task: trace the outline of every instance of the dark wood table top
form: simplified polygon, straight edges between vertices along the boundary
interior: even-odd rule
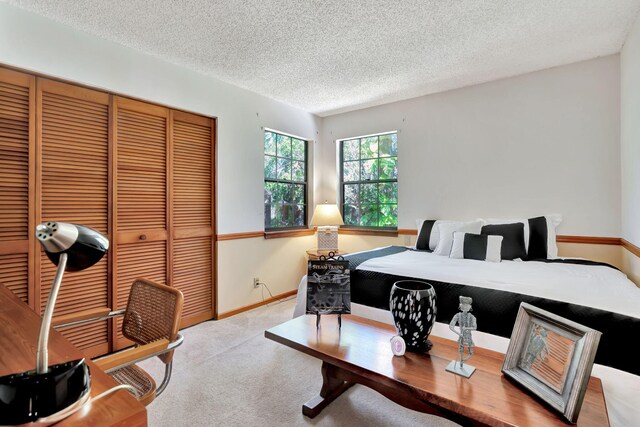
[[[4,286],[0,284],[0,376],[31,370],[35,368],[38,337],[41,318],[23,302]],[[146,408],[125,390],[119,390],[94,402],[88,403],[76,413],[55,425],[57,426],[147,426]],[[54,330],[50,332],[49,353],[49,364],[51,365],[81,358],[85,356],[58,332]],[[118,384],[88,359],[91,376],[91,396],[95,396],[117,385]]]
[[[525,426],[566,426],[571,425],[541,401],[502,375],[501,370],[504,354],[476,347],[476,353],[468,363],[478,369],[469,379],[448,372],[444,369],[450,361],[457,358],[457,342],[432,336],[433,348],[426,354],[407,353],[402,357],[394,357],[391,352],[390,338],[396,334],[394,326],[350,315],[343,315],[341,332],[334,316],[323,316],[320,329],[316,331],[315,316],[301,316],[265,331],[266,337],[343,369],[391,387],[408,387],[413,395],[443,410],[459,414],[466,418],[483,424]],[[608,426],[609,422],[600,378],[591,377],[578,422],[578,426]]]

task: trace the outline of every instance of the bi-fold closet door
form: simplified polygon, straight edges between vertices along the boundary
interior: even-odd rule
[[[110,98],[108,94],[45,79],[38,79],[36,103],[36,184],[35,191],[36,223],[51,220],[81,224],[95,229],[111,240],[114,235],[109,223],[110,205],[110,129]],[[65,274],[56,305],[54,314],[57,322],[71,321],[79,317],[86,317],[103,312],[110,304],[109,268],[112,252],[108,252],[97,264],[86,270]],[[91,354],[101,354],[109,351],[109,326],[107,320],[63,330],[64,335],[77,345]],[[35,261],[35,282],[40,285],[36,297],[36,309],[44,310],[56,268],[38,246]]]
[[[44,308],[55,270],[37,243],[33,231],[38,222],[50,220],[78,223],[95,228],[110,239],[111,247],[106,257],[90,269],[65,275],[54,315],[54,324],[92,316],[125,306],[132,280],[141,277],[178,287],[185,295],[182,327],[213,318],[215,314],[215,222],[214,218],[215,120],[208,118],[73,85],[0,68],[0,281],[39,313]],[[119,322],[102,322],[64,330],[65,335],[91,357],[129,345],[119,332]]]
[[[35,225],[35,205],[33,200],[35,184],[35,145],[35,107],[35,77],[0,68],[0,282],[11,290],[24,301],[29,303],[34,309],[34,277],[30,273],[33,269],[34,240],[31,235]]]

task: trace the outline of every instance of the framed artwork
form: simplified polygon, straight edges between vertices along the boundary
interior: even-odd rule
[[[525,387],[563,415],[570,423],[576,423],[582,404],[590,376],[601,333],[597,331],[528,304],[521,303],[502,369],[503,374]]]
[[[318,261],[312,260],[308,262],[307,289],[307,302],[306,313],[319,315],[330,314],[349,314],[351,311],[350,288],[350,278],[349,261],[339,260],[322,260]]]

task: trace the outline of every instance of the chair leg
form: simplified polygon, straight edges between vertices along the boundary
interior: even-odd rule
[[[172,371],[172,361],[165,365],[165,374],[161,384],[157,387],[156,392],[156,397],[160,395],[164,390],[168,384],[170,380]]]

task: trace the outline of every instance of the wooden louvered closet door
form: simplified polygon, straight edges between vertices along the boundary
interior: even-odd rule
[[[182,328],[214,317],[213,281],[214,275],[214,225],[213,214],[214,210],[213,183],[214,148],[213,138],[215,134],[214,121],[205,117],[174,111],[172,115],[173,119],[173,229],[173,284],[184,293],[184,302]]]
[[[167,172],[170,168],[168,156],[169,126],[169,109],[119,97],[115,97],[114,103],[116,122],[116,213],[114,305],[116,309],[125,309],[132,281],[137,278],[144,278],[166,285],[170,276],[168,259],[170,255],[169,238],[169,194]],[[121,335],[121,320],[118,320],[114,335],[114,349],[123,348],[131,343]]]
[[[39,193],[36,197],[36,222],[52,220],[80,224],[93,228],[107,236],[111,236],[109,225],[109,94],[43,79],[38,79],[37,92],[38,123],[39,131],[37,135],[40,158]],[[109,252],[102,260],[90,268],[82,271],[65,273],[55,308],[54,321],[62,319],[70,320],[85,313],[89,314],[104,311],[110,307],[109,294]],[[102,321],[61,331],[68,339],[91,357],[109,352],[109,333],[107,321]],[[56,268],[43,251],[38,247],[39,256],[35,257],[36,267],[35,279],[40,285],[37,304],[40,312],[44,310]]]
[[[48,220],[75,223],[92,227],[107,236],[111,243],[109,252],[99,263],[83,271],[65,273],[54,313],[54,325],[97,316],[112,310],[125,308],[132,280],[140,277],[177,287],[185,296],[182,327],[213,318],[215,314],[215,119],[205,117],[0,67],[0,282],[39,313],[44,310],[56,268],[47,258],[35,237],[35,225]],[[120,321],[104,321],[61,330],[63,334],[91,358],[129,345],[120,332]]]
[[[12,290],[17,296],[34,307],[33,278],[29,274],[30,250],[33,254],[33,244],[29,240],[34,224],[34,206],[30,201],[34,196],[35,176],[34,172],[35,122],[35,108],[30,108],[35,102],[35,77],[5,69],[0,69],[0,283]]]

